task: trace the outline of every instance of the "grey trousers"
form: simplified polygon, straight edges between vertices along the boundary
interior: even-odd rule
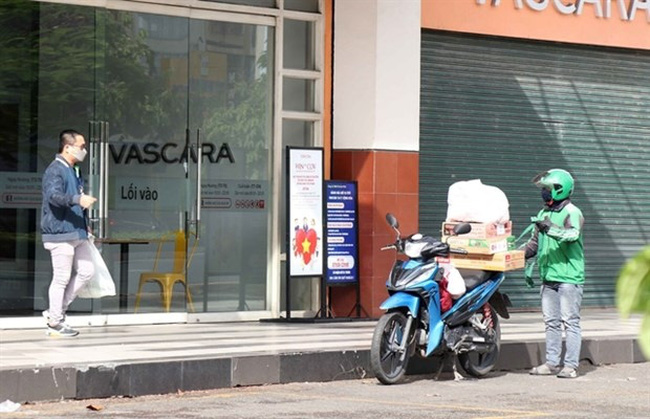
[[[91,257],[91,249],[92,243],[88,240],[75,240],[66,242],[44,242],[44,248],[50,251],[53,269],[53,277],[49,289],[49,324],[54,327],[62,321],[69,306],[75,299],[79,291],[93,277],[95,269]]]

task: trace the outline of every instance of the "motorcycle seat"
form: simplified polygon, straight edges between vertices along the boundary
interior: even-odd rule
[[[457,269],[463,278],[466,286],[467,291],[471,290],[482,283],[488,280],[493,274],[493,272],[481,270],[469,269]]]

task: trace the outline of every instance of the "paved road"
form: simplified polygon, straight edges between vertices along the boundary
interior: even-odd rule
[[[444,375],[435,380],[433,376],[412,376],[402,385],[384,386],[372,379],[317,383],[299,383],[239,388],[161,396],[152,396],[43,403],[22,406],[15,414],[0,414],[1,418],[18,417],[38,417],[61,418],[96,416],[122,418],[279,418],[378,418],[412,419],[419,418],[528,418],[536,417],[559,418],[648,418],[650,414],[650,362],[633,364],[622,364],[594,367],[582,366],[583,375],[575,380],[529,376],[526,371],[500,372],[480,380],[454,381],[451,376]],[[101,406],[102,410],[93,412],[88,409],[88,405]]]

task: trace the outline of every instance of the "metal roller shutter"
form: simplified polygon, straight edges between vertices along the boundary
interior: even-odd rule
[[[576,178],[576,189],[571,200],[582,209],[586,220],[584,228],[587,274],[583,306],[614,306],[615,280],[624,261],[650,241],[650,53],[639,51],[548,43],[428,31],[423,31],[421,56],[420,207],[420,231],[440,235],[440,226],[446,215],[448,187],[455,181],[479,178],[486,184],[497,186],[508,195],[515,236],[521,233],[542,205],[539,190],[529,181],[539,172],[556,167],[568,169]],[[538,290],[525,288],[522,270],[509,274],[504,287],[516,307],[539,307]]]

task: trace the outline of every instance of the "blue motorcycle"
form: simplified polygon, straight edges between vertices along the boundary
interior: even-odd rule
[[[505,278],[504,272],[458,269],[466,284],[466,293],[455,301],[449,311],[441,312],[441,282],[445,269],[436,261],[436,257],[448,257],[450,253],[467,254],[465,249],[453,249],[445,242],[417,233],[402,239],[397,219],[390,213],[386,215],[387,223],[397,232],[397,241],[381,250],[396,249],[396,258],[386,283],[389,295],[379,308],[386,311],[378,321],[373,335],[370,356],[372,370],[379,381],[384,384],[395,384],[402,380],[406,372],[409,360],[416,352],[423,357],[438,357],[455,356],[453,363],[455,377],[460,377],[456,368],[457,360],[466,373],[476,378],[484,376],[492,370],[498,359],[500,347],[500,328],[498,315],[507,319],[509,301],[506,295],[499,293],[498,288]],[[470,233],[472,225],[462,222],[454,228],[453,236]],[[397,258],[398,254],[406,255],[405,261]]]

